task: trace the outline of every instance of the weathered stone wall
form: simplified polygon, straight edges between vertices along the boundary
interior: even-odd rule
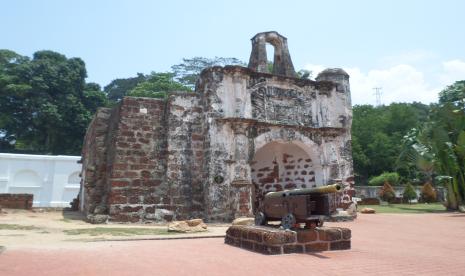
[[[160,209],[157,214],[163,211],[163,215],[156,219],[167,219],[163,216],[172,216],[173,207],[166,193],[166,183],[164,179],[166,167],[166,128],[164,124],[165,103],[163,100],[140,98],[124,98],[119,107],[119,119],[114,127],[114,131],[109,131],[108,142],[109,146],[108,161],[108,202],[110,221],[129,222],[139,222],[145,220],[155,219],[156,209]]]
[[[199,95],[192,93],[171,94],[168,101],[167,122],[167,164],[166,183],[168,186],[167,194],[170,198],[170,204],[176,208],[177,219],[186,219],[196,217],[203,217],[203,203],[204,199],[203,190],[204,131],[203,126],[202,113],[203,109],[199,104]]]
[[[239,215],[250,215],[254,202],[266,191],[284,189],[286,185],[290,187],[321,185],[339,182],[344,183],[344,192],[337,199],[339,205],[344,207],[351,202],[350,197],[353,193],[353,178],[350,142],[351,107],[344,90],[339,91],[337,82],[323,80],[318,82],[254,72],[243,67],[215,67],[205,70],[202,74],[196,90],[205,96],[205,120],[208,124],[207,142],[209,150],[206,166],[207,171],[205,197],[207,220],[228,220]],[[280,150],[275,146],[272,154],[278,161],[278,172],[273,172],[272,165],[261,168],[254,168],[254,164],[261,155],[258,150],[264,146],[271,147],[269,143],[298,145],[307,156],[296,159],[310,160],[308,166],[315,169],[306,171],[307,174],[314,173],[315,177],[304,176],[294,181],[286,174],[290,171],[283,164],[283,156],[297,154]],[[269,175],[258,177],[258,172],[250,169],[264,169],[268,167],[270,171]],[[252,179],[261,178],[262,185]],[[219,182],[214,179],[219,177],[225,180]]]
[[[124,98],[121,103],[110,112],[105,109],[100,110],[88,129],[83,150],[85,189],[82,210],[88,214],[91,222],[96,215],[108,215],[109,221],[124,222],[135,222],[180,219],[203,216],[203,163],[204,153],[202,113],[198,103],[199,99],[197,94],[183,94],[172,94],[168,101],[161,99],[137,98]],[[97,220],[105,220],[100,216]]]
[[[106,108],[102,108],[97,111],[87,130],[84,142],[82,154],[82,163],[80,201],[81,206],[79,207],[86,213],[94,213],[96,206],[101,205],[106,206],[106,202],[101,201],[105,195],[104,186],[106,182],[106,171],[107,167],[106,160],[106,156],[107,146],[106,141],[109,119],[113,110]],[[85,195],[85,201],[81,199]]]
[[[339,182],[343,184],[345,190],[337,196],[335,203],[343,207],[350,203],[353,192],[353,177],[350,130],[352,117],[350,102],[350,88],[347,73],[339,69],[325,70],[317,77],[317,81],[295,78],[287,47],[286,39],[275,32],[261,34],[255,38],[255,54],[261,57],[265,43],[271,43],[279,49],[277,61],[286,58],[274,74],[262,73],[262,59],[253,59],[250,68],[232,66],[208,68],[201,73],[194,93],[171,93],[167,99],[125,98],[112,110],[101,109],[88,129],[83,154],[83,168],[84,186],[81,209],[98,221],[136,222],[156,221],[200,217],[208,221],[230,221],[239,216],[251,216],[262,195],[269,191],[317,186]]]

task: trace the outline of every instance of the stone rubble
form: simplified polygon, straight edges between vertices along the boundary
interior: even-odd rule
[[[174,221],[168,224],[168,232],[191,233],[199,232],[203,232],[207,231],[207,226],[203,221],[202,219],[191,219],[193,220],[178,221]]]

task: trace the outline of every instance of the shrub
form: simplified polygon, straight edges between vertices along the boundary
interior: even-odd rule
[[[411,201],[409,200],[417,199],[417,195],[415,189],[412,184],[408,183],[405,187],[403,192],[403,196],[404,200]]]
[[[380,175],[372,178],[371,178],[368,184],[370,185],[368,186],[380,186],[387,182],[391,185],[397,185],[399,182],[399,174],[395,172],[385,172]]]
[[[430,203],[432,202],[436,202],[437,196],[437,194],[431,183],[428,182],[424,184],[421,191],[421,200],[424,202]]]
[[[392,201],[395,197],[395,193],[394,190],[390,184],[386,181],[383,186],[383,187],[380,188],[379,193],[380,198],[384,201],[388,201],[388,202]]]

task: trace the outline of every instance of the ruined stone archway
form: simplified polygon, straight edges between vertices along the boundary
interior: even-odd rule
[[[321,170],[319,170],[319,160],[313,154],[309,154],[310,149],[306,146],[296,141],[288,142],[273,141],[266,144],[257,150],[251,163],[252,182],[254,187],[254,209],[258,206],[259,202],[267,192],[290,189],[316,187],[318,182],[316,178],[321,178]]]

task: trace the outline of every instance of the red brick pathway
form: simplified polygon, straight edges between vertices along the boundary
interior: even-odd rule
[[[237,275],[396,275],[465,275],[465,215],[460,214],[391,215],[383,214],[360,215],[356,222],[338,224],[352,229],[352,249],[348,251],[330,252],[306,255],[293,254],[289,255],[266,256],[225,245],[222,239],[208,239],[122,242],[90,243],[88,249],[7,250],[0,255],[0,275]]]

